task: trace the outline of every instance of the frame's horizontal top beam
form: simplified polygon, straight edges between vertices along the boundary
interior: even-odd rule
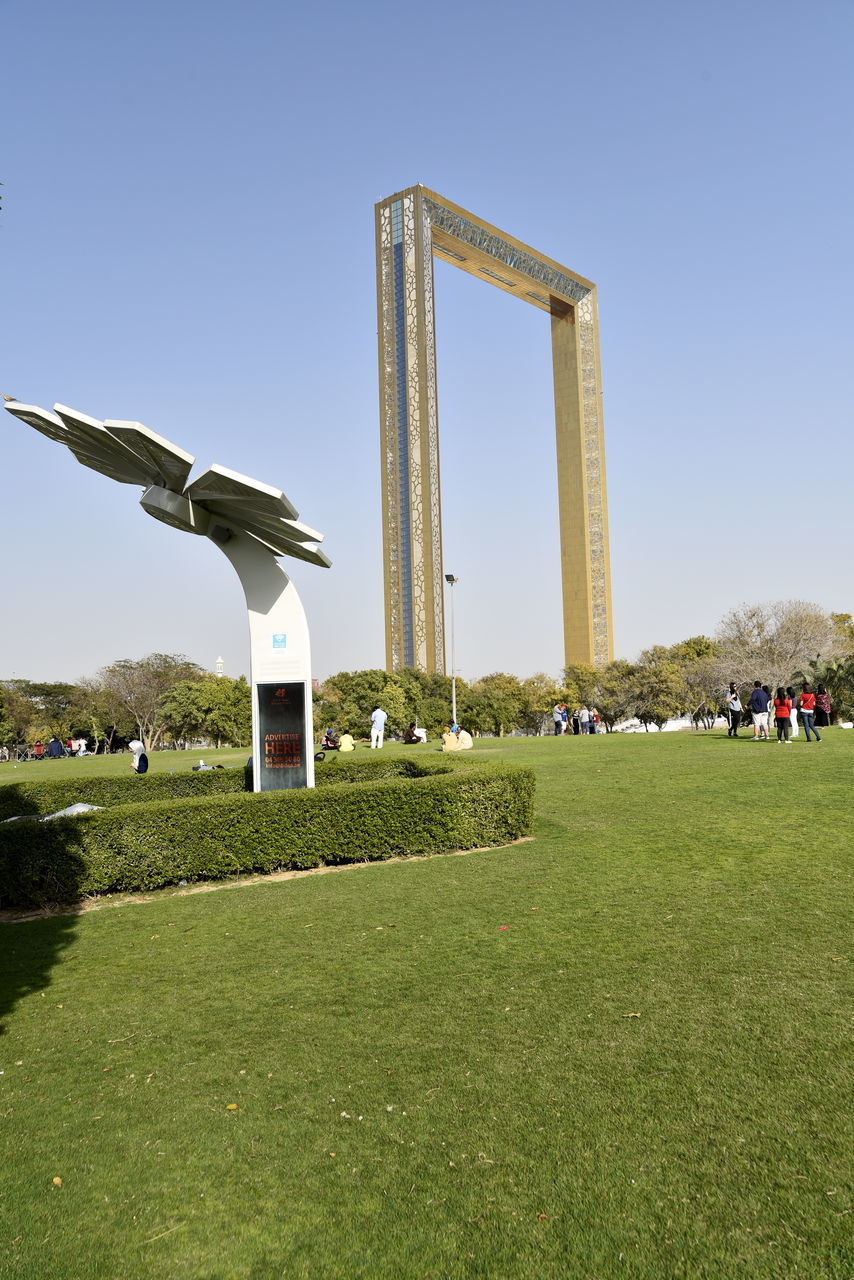
[[[565,296],[533,280],[527,275],[486,253],[446,234],[433,230],[433,250],[435,256],[470,274],[474,277],[519,298],[523,301],[550,314],[565,315],[571,308]]]
[[[595,289],[593,283],[528,245],[427,188],[417,186],[387,197],[377,207],[386,207],[407,195],[420,193],[431,224],[434,251],[444,260],[542,310],[561,315]]]

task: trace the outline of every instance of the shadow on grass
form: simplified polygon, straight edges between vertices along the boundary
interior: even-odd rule
[[[32,818],[21,822],[0,823],[0,952],[4,958],[0,969],[0,1035],[6,1031],[6,1018],[20,1000],[49,986],[53,969],[75,936],[79,909],[72,905],[52,907],[43,903],[75,903],[82,882],[83,864],[78,851],[80,842],[74,819],[60,819],[44,824],[44,838],[35,857],[30,842],[20,842],[15,827],[31,824]],[[17,793],[16,784],[4,788],[4,796]],[[27,810],[22,799],[22,813]]]

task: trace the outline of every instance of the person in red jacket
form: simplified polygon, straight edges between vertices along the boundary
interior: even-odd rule
[[[821,737],[814,725],[814,716],[816,701],[816,695],[812,690],[810,684],[806,683],[802,686],[802,694],[798,697],[797,702],[805,732],[807,742],[809,742],[811,731],[817,741],[821,741]]]
[[[780,686],[773,701],[778,744],[785,741],[787,745],[791,745],[790,736],[790,720],[792,708],[792,704],[787,695],[785,688]]]

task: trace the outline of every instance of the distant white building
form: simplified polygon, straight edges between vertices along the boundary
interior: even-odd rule
[[[224,672],[224,662],[221,656],[217,660],[215,666],[215,673],[217,677],[223,677],[225,673]]]

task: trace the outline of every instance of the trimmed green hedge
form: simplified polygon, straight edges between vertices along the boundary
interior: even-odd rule
[[[414,748],[411,756],[392,755],[381,751],[367,751],[361,755],[331,753],[327,755],[326,760],[315,764],[315,786],[345,782],[360,782],[397,777],[420,777],[432,774],[449,772],[460,764],[464,767],[474,762],[471,757],[450,757],[439,750],[423,753]]]
[[[169,774],[148,774],[138,777],[132,773],[128,763],[128,777],[72,777],[23,782],[0,786],[0,821],[9,817],[55,813],[77,802],[103,806],[134,803],[144,801],[239,792],[246,789],[245,770],[241,768]]]
[[[138,778],[128,769],[128,777],[83,777],[49,778],[0,786],[0,822],[10,817],[52,814],[79,802],[105,806],[217,794],[232,794],[251,790],[251,773],[242,767],[196,772],[190,771],[172,774],[150,773]],[[440,753],[409,758],[366,752],[356,758],[329,753],[324,761],[315,764],[316,785],[403,776],[421,776],[426,772],[439,772],[454,766]]]
[[[218,879],[238,874],[417,855],[507,843],[530,832],[535,778],[530,770],[486,763],[457,768],[438,762],[419,761],[419,776],[327,785],[312,790],[214,795],[123,805],[84,815],[42,823],[26,821],[0,827],[0,907],[19,908],[74,901],[89,894],[150,890],[183,881]],[[415,762],[401,762],[408,772]]]

